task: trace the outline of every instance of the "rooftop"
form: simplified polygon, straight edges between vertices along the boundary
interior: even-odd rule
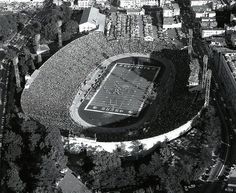
[[[167,24],[180,23],[181,22],[179,18],[180,17],[167,17],[169,18],[165,17],[163,19],[163,24]]]
[[[165,4],[163,8],[164,11],[165,9],[168,10],[166,9],[171,10],[180,9],[179,6],[179,4],[178,3],[175,3],[171,4]]]
[[[87,22],[96,24],[98,27],[98,31],[104,31],[105,25],[105,20],[106,16],[103,14],[99,13],[99,9],[92,7],[85,9],[83,12],[81,19],[80,24],[87,23]]]
[[[207,4],[206,5],[196,6],[192,6],[193,11],[196,12],[214,12],[212,9],[211,5]]]
[[[234,167],[234,169],[230,171],[229,176],[228,184],[235,185],[236,185],[236,170]]]
[[[230,69],[235,80],[236,80],[236,52],[231,52],[233,53],[225,53],[224,55],[227,63]],[[236,172],[234,169],[232,172],[232,176],[236,178]]]
[[[106,16],[100,13],[99,14],[99,9],[93,7],[89,7],[91,8],[84,9],[81,19],[80,24],[82,24],[88,22],[92,23],[96,23],[99,17],[104,16]]]
[[[61,189],[63,193],[80,192],[86,193],[90,193],[92,192],[87,189],[87,188],[79,179],[75,177],[70,169],[69,168],[65,174],[64,178],[59,182],[59,186]]]

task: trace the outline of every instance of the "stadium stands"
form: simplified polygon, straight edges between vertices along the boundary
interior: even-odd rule
[[[101,62],[109,57],[125,53],[139,53],[143,54],[150,53],[154,56],[165,57],[169,59],[176,65],[177,73],[182,69],[181,74],[177,76],[171,98],[168,102],[166,95],[169,91],[165,88],[159,90],[161,98],[158,99],[166,102],[168,109],[164,108],[158,114],[158,121],[151,125],[148,132],[144,131],[145,123],[134,135],[116,136],[111,137],[107,133],[96,137],[100,140],[112,141],[123,140],[127,140],[148,137],[169,131],[186,122],[198,112],[201,104],[192,105],[193,94],[189,94],[185,88],[188,78],[189,70],[186,66],[184,60],[187,64],[187,54],[183,54],[184,51],[179,52],[172,50],[170,54],[168,50],[161,50],[162,45],[157,39],[152,42],[147,42],[143,40],[126,40],[122,39],[116,40],[108,40],[102,33],[94,32],[75,40],[61,49],[45,62],[39,69],[39,73],[32,82],[28,89],[26,87],[22,94],[21,102],[23,111],[34,119],[38,120],[43,124],[50,127],[56,127],[62,130],[76,130],[80,132],[84,129],[72,121],[68,111],[76,94],[80,92],[86,96],[86,90],[81,92],[81,86],[85,84],[89,74],[93,74],[94,70],[98,67]]]

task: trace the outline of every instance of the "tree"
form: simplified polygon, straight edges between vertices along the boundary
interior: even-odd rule
[[[57,39],[57,23],[52,22],[47,24],[44,26],[44,37],[48,40],[53,40]]]
[[[64,22],[66,22],[70,20],[72,15],[72,10],[67,3],[64,2],[60,7],[60,9],[62,13],[62,17]]]
[[[73,20],[69,20],[65,23],[64,23],[63,27],[62,25],[63,31],[65,33],[70,33],[71,35],[77,32],[79,28],[79,24],[75,21]]]
[[[60,131],[56,129],[48,128],[45,127],[39,123],[31,119],[25,119],[21,125],[22,136],[24,136],[25,148],[25,153],[21,159],[22,167],[22,173],[24,170],[23,180],[27,182],[26,190],[29,192],[41,192],[39,191],[48,192],[56,192],[56,183],[61,177],[61,170],[65,168],[67,163],[67,159],[64,155],[64,151],[63,146],[61,139]]]
[[[162,160],[164,163],[169,161],[172,157],[172,153],[170,148],[167,143],[168,142],[163,142],[160,149],[160,152]]]
[[[68,161],[66,156],[64,154],[64,150],[63,143],[62,143],[60,131],[57,129],[50,128],[46,128],[47,134],[44,139],[45,148],[46,147],[50,147],[50,151],[48,152],[48,156],[49,154],[51,160],[53,160],[56,164],[58,170],[60,171],[66,167],[67,161]]]
[[[36,21],[32,24],[30,24],[25,27],[24,32],[26,35],[32,37],[41,32],[42,26],[40,22]]]
[[[8,188],[12,191],[18,193],[23,192],[23,191],[25,187],[25,183],[23,183],[19,175],[19,169],[15,164],[11,163],[10,166],[10,167],[7,171],[6,178],[6,182],[7,188]]]
[[[154,154],[153,154],[150,162],[149,165],[150,168],[149,171],[151,175],[158,175],[160,174],[159,170],[160,172],[160,169],[164,167],[163,160],[160,155],[159,153],[154,152]]]
[[[6,54],[6,57],[11,60],[13,60],[13,58],[18,57],[18,53],[20,51],[18,49],[12,46],[8,46]]]
[[[20,57],[19,64],[20,68],[21,66],[20,71],[22,76],[25,76],[27,73],[28,75],[29,69],[28,65],[26,65],[26,59],[22,57],[21,59]]]
[[[15,33],[17,32],[17,26],[18,26],[15,18],[11,15],[0,15],[0,36],[4,37],[3,38],[3,42],[4,41],[10,37],[8,36],[10,36]]]
[[[40,164],[40,171],[38,175],[36,175],[37,184],[36,186],[44,189],[45,192],[54,192],[55,187],[56,187],[55,183],[59,180],[60,176],[60,172],[57,167],[54,160],[50,159],[52,158],[47,156],[48,155],[44,155],[40,158],[42,158],[42,162]]]
[[[21,148],[23,145],[22,139],[21,136],[10,130],[6,130],[6,132],[4,136],[4,143],[3,143],[6,148],[5,149],[5,157],[6,161],[10,162],[14,162],[18,158],[21,156]]]

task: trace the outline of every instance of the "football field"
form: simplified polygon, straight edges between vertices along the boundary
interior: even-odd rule
[[[91,111],[107,113],[116,114],[128,116],[138,116],[143,106],[146,99],[151,91],[153,82],[156,78],[160,70],[160,67],[154,66],[140,65],[134,64],[120,63],[116,63],[113,67],[109,73],[102,82],[100,86],[94,94],[86,106],[84,110]]]

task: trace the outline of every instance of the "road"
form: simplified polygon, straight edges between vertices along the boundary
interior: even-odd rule
[[[236,162],[236,142],[235,137],[232,133],[232,129],[229,123],[230,119],[232,122],[231,116],[229,112],[230,110],[226,108],[225,102],[221,100],[223,93],[221,90],[217,90],[212,83],[214,89],[211,89],[211,97],[215,99],[213,102],[217,110],[217,113],[220,118],[222,125],[221,137],[222,139],[221,148],[219,158],[215,165],[211,170],[209,175],[208,182],[199,187],[190,190],[189,192],[193,193],[198,192],[198,193],[202,192],[207,193],[216,193],[221,191],[223,187],[224,183],[218,180],[218,177],[223,175],[225,171],[226,166]],[[182,0],[179,0],[179,4],[181,9],[181,13],[183,21],[183,29],[186,33],[189,28],[194,29],[193,48],[195,52],[194,57],[197,57],[202,60],[203,56],[208,53],[207,52],[205,40],[200,39],[200,31],[192,12],[190,7],[187,3]]]

